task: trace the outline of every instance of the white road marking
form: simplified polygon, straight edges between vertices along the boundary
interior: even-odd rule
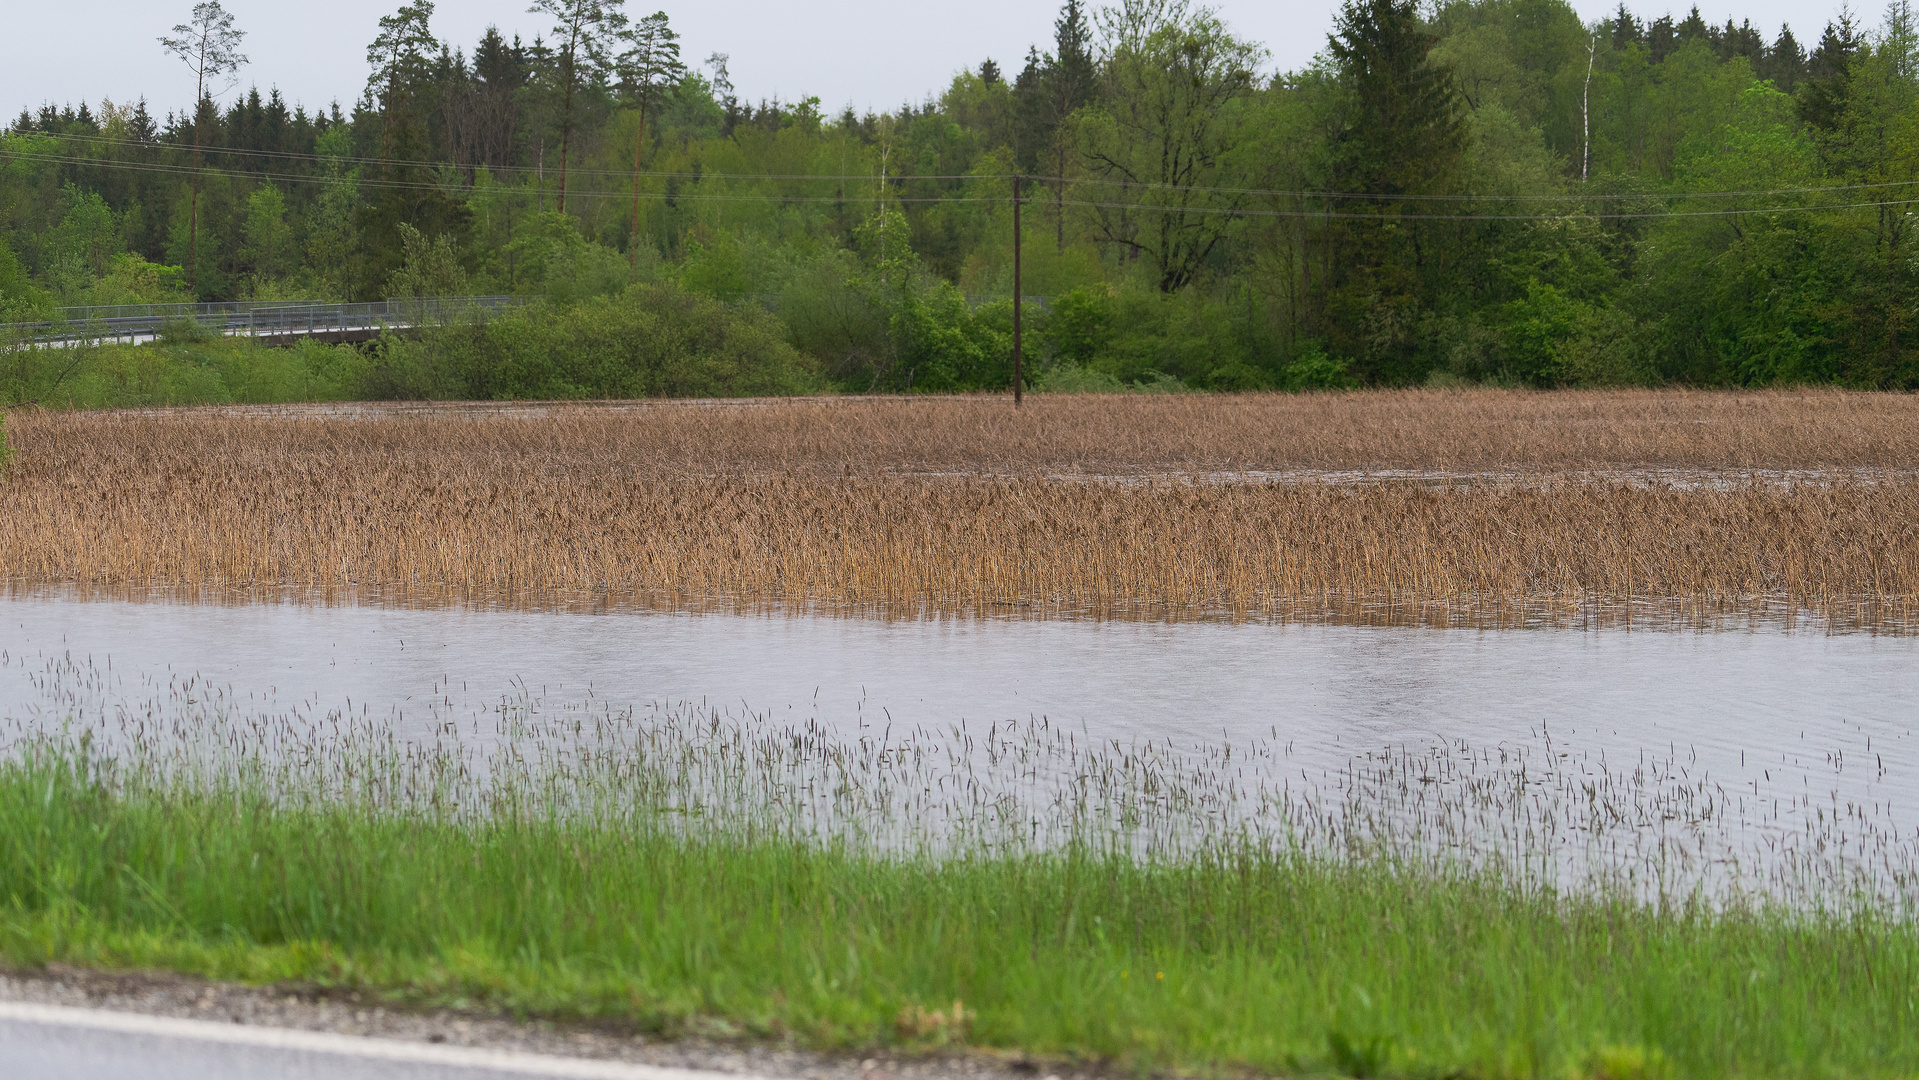
[[[327,1054],[393,1062],[486,1069],[534,1076],[596,1080],[768,1080],[745,1074],[562,1057],[517,1051],[461,1047],[384,1038],[348,1035],[30,1003],[0,1001],[0,1020],[287,1051]]]

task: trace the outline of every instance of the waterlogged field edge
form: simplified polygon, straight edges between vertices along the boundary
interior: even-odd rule
[[[262,716],[190,679],[167,710],[78,720],[60,729],[14,724],[0,773],[0,951],[10,963],[166,968],[217,979],[331,985],[418,1006],[479,1007],[656,1032],[787,1039],[826,1049],[1003,1050],[1136,1071],[1502,1076],[1894,1076],[1919,1068],[1908,989],[1919,972],[1910,836],[1849,806],[1770,824],[1676,763],[1642,762],[1600,777],[1474,749],[1363,759],[1323,788],[1247,784],[1273,746],[1183,753],[1164,743],[1086,745],[1041,724],[835,736],[823,727],[686,705],[639,712],[526,699],[411,743],[371,715]],[[60,679],[99,678],[71,663]]]

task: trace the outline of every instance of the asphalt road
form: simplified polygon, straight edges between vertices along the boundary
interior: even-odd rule
[[[229,1080],[374,1080],[503,1080],[532,1077],[577,1078],[581,1080],[761,1080],[729,1074],[424,1043],[13,1002],[0,1002],[0,1076],[8,1080]]]

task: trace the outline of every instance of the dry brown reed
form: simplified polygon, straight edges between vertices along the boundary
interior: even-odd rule
[[[1534,604],[1559,609],[1637,598],[1723,606],[1770,599],[1814,608],[1863,604],[1900,612],[1919,595],[1919,398],[1827,392],[1796,394],[1609,393],[1557,395],[1491,392],[1223,398],[1039,400],[1019,414],[990,399],[773,403],[308,417],[222,413],[15,413],[8,428],[20,454],[0,487],[0,566],[13,584],[194,588],[353,587],[498,599],[576,594],[627,602],[799,603],[981,612],[1009,609],[1240,615],[1443,605]],[[1194,472],[1388,469],[1530,473],[1523,482],[1198,480]],[[1651,467],[1731,473],[1707,484],[1568,474]],[[1870,475],[1785,482],[1741,470],[1870,470]]]
[[[1401,470],[1445,472],[1601,470],[1620,467],[1706,470],[1919,469],[1919,395],[1819,390],[1732,393],[1677,390],[1563,391],[1404,391],[1309,395],[1034,396],[1016,413],[1005,398],[861,398],[703,402],[626,402],[553,408],[521,405],[374,405],[262,407],[89,415],[84,422],[15,414],[21,441],[32,444],[61,432],[99,432],[165,415],[191,423],[179,432],[217,445],[247,444],[282,426],[206,422],[211,416],[239,419],[404,416],[493,420],[480,429],[458,424],[336,429],[327,438],[363,450],[397,437],[423,452],[463,451],[472,439],[501,453],[594,453],[625,467],[723,473],[747,471],[1037,471],[1101,475],[1172,471]]]

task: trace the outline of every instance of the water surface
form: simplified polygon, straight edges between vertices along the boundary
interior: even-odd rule
[[[1503,812],[1535,785],[1563,800],[1599,782],[1648,817],[1713,823],[1753,851],[1817,833],[1816,846],[1869,841],[1872,859],[1905,858],[1915,845],[1904,804],[1919,793],[1919,641],[1909,637],[1769,631],[1465,630],[1288,625],[935,619],[899,621],[784,615],[595,614],[261,604],[219,605],[17,597],[0,601],[0,712],[17,734],[84,720],[153,716],[215,694],[225,710],[315,726],[331,715],[370,718],[401,740],[425,741],[476,716],[581,703],[643,716],[682,706],[770,725],[805,723],[849,740],[917,731],[1039,724],[1090,745],[1153,746],[1217,763],[1224,747],[1241,747],[1234,782],[1336,793],[1336,800],[1420,798],[1383,791],[1439,761],[1445,782],[1470,787],[1506,773],[1521,777]]]

